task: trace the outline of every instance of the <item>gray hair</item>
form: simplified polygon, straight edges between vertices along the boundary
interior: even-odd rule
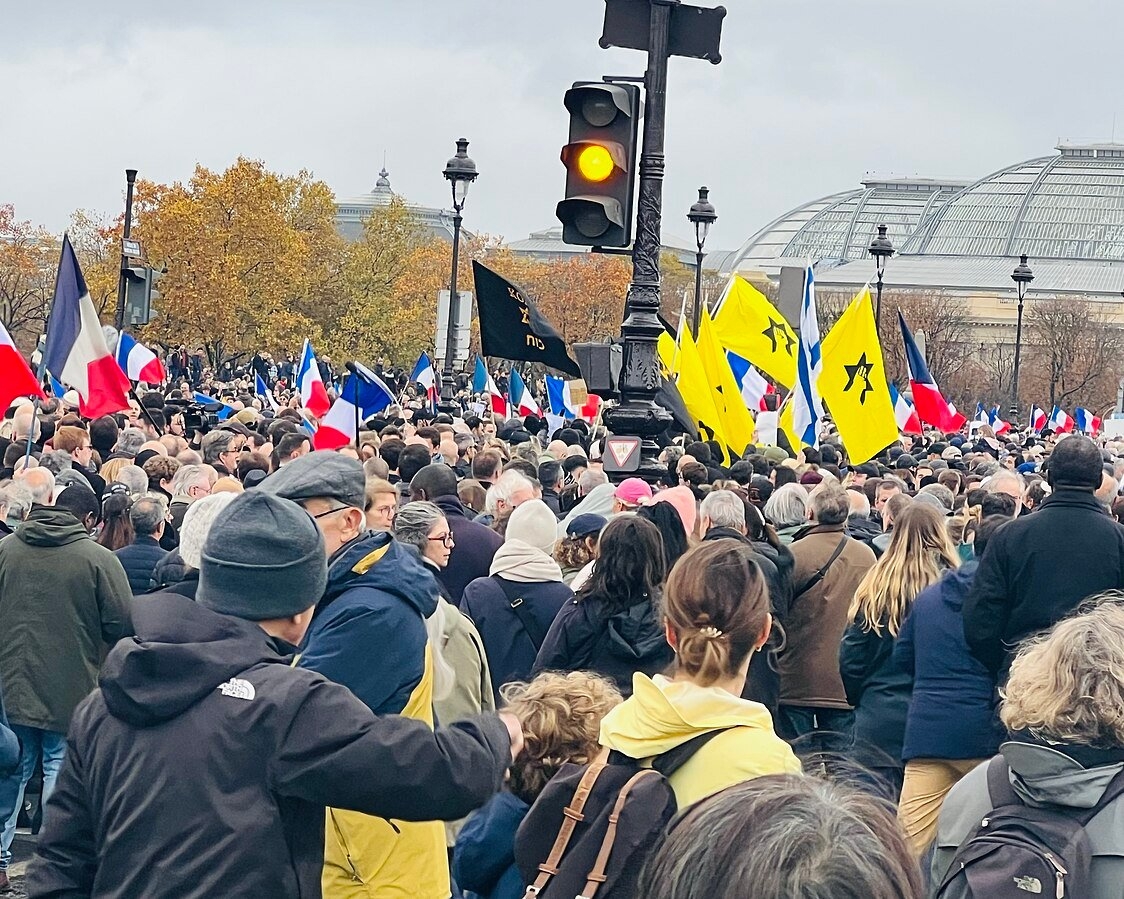
[[[857,516],[863,518],[869,518],[871,510],[870,502],[864,491],[851,489],[847,491],[849,504],[850,516]]]
[[[182,466],[173,477],[171,487],[172,496],[185,496],[191,487],[205,483],[210,484],[210,476],[202,464],[188,464]]]
[[[765,517],[778,528],[783,528],[803,524],[807,519],[808,494],[803,487],[797,484],[785,484],[771,494],[764,508]]]
[[[837,483],[821,483],[812,493],[809,498],[809,506],[815,523],[823,525],[835,525],[845,523],[849,513],[849,501],[846,495],[846,491]]]
[[[119,435],[115,448],[115,450],[130,455],[135,455],[140,449],[146,441],[146,436],[143,430],[133,427],[126,427]]]
[[[146,495],[137,499],[130,508],[129,517],[137,535],[154,535],[158,530],[165,517],[166,511],[166,506],[163,498],[155,495]]]
[[[740,783],[699,803],[671,828],[666,839],[646,866],[637,894],[652,899],[742,899],[749,885],[755,899],[845,895],[882,899],[920,899],[924,894],[920,869],[890,805],[866,792],[811,776],[768,775]]]
[[[487,512],[494,514],[499,501],[503,501],[506,505],[511,506],[514,494],[521,490],[532,490],[533,486],[530,480],[516,470],[509,470],[502,473],[492,486],[487,491],[485,506]]]
[[[393,529],[394,537],[404,544],[413,546],[420,552],[424,549],[430,532],[437,521],[444,517],[442,510],[435,504],[427,501],[414,501],[406,504],[399,508],[394,519]]]
[[[72,468],[72,460],[70,454],[61,450],[55,450],[42,453],[39,460],[39,466],[48,470],[57,475],[66,470]]]
[[[1023,477],[1020,473],[1003,468],[999,468],[982,482],[981,486],[989,493],[995,493],[999,491],[999,486],[1004,482],[1009,482],[1015,485],[1016,489],[1020,492],[1025,489],[1025,481]]]
[[[18,471],[15,479],[30,492],[33,502],[42,505],[49,505],[52,501],[56,485],[53,473],[44,468],[37,467]]]
[[[711,527],[720,527],[731,528],[744,531],[746,527],[745,504],[736,494],[728,490],[711,490],[703,500],[700,507],[700,516],[709,520]]]
[[[127,486],[131,495],[135,497],[147,492],[149,485],[149,479],[143,468],[135,465],[128,465],[122,467],[114,480]]]
[[[891,475],[885,475],[878,486],[879,491],[884,487],[896,487],[903,493],[908,492],[908,488],[905,482],[899,477]]]
[[[934,483],[921,488],[918,492],[918,495],[930,495],[937,499],[945,511],[952,512],[955,504],[955,497],[951,490],[947,487],[938,483]]]
[[[13,482],[6,486],[0,493],[0,505],[5,509],[4,522],[12,526],[27,518],[34,500],[31,492],[24,484]]]
[[[587,468],[578,478],[578,488],[581,494],[586,495],[596,487],[605,484],[609,483],[607,475],[602,470],[591,469]]]
[[[212,464],[218,461],[221,454],[229,451],[231,445],[237,435],[233,431],[222,429],[209,431],[203,438],[201,446],[204,464]]]

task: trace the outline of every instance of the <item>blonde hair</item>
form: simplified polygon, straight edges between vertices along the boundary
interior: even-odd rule
[[[852,621],[862,620],[862,629],[882,635],[884,629],[892,636],[896,636],[912,602],[921,591],[939,579],[945,568],[958,568],[960,563],[956,548],[949,538],[945,525],[945,517],[931,506],[916,502],[911,504],[895,518],[891,542],[886,552],[867,573],[857,588],[849,609],[849,616]]]
[[[378,497],[382,495],[391,495],[397,500],[398,495],[396,487],[388,481],[384,479],[375,477],[367,477],[365,484],[365,511],[370,511],[378,500]]]
[[[224,476],[217,479],[212,487],[212,494],[231,493],[240,493],[244,491],[244,487],[236,478],[229,476]]]
[[[611,681],[587,671],[575,671],[570,673],[544,672],[529,683],[515,682],[500,688],[505,708],[519,719],[524,733],[524,747],[510,769],[510,791],[530,805],[564,763],[587,764],[600,752],[599,737],[601,719],[623,699]]]
[[[124,458],[118,457],[106,461],[102,466],[98,474],[105,480],[107,484],[115,481],[122,468],[133,464],[132,458]]]
[[[1009,678],[1003,691],[999,718],[1010,731],[1028,730],[1047,741],[1113,748],[1124,746],[1124,604],[1124,594],[1113,592],[1089,598],[1079,609],[1078,614],[1057,623],[1051,630],[1022,644],[1011,666]]]

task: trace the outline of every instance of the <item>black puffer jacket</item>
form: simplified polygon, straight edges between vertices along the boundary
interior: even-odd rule
[[[75,711],[67,751],[27,882],[30,896],[141,897],[148,899],[238,896],[292,899],[321,896],[325,805],[401,820],[453,819],[465,815],[498,791],[511,757],[506,729],[496,717],[480,717],[433,732],[424,722],[375,715],[346,688],[306,669],[290,667],[286,645],[271,638],[255,623],[221,615],[182,597],[156,593],[135,606],[136,639],[119,641],[106,659],[99,686]]]
[[[147,592],[154,586],[153,575],[156,566],[167,553],[153,536],[137,536],[133,543],[114,552],[125,571],[132,591],[134,595]]]
[[[639,671],[651,676],[664,670],[674,661],[674,653],[666,640],[663,625],[656,611],[656,598],[649,597],[623,610],[618,610],[601,596],[578,596],[561,607],[535,660],[532,676],[544,670],[591,670],[612,679],[625,697],[632,694],[632,675]]]

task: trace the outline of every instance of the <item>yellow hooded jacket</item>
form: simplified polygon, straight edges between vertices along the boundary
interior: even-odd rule
[[[633,695],[608,713],[601,723],[600,744],[644,763],[707,731],[730,728],[703,746],[695,755],[668,779],[680,809],[733,785],[766,774],[801,774],[801,764],[787,744],[775,734],[770,714],[764,705],[735,696],[718,687],[702,687],[688,681],[673,681],[659,674],[652,678],[637,672],[633,680]]]

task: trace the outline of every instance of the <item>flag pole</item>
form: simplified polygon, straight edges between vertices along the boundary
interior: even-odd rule
[[[56,275],[55,291],[52,297],[51,306],[46,323],[44,334],[44,345],[37,371],[37,379],[41,385],[46,370],[47,350],[46,338],[50,333],[50,326],[55,313],[55,299],[58,293],[59,285],[59,276],[66,247],[69,242],[68,233],[64,232]],[[24,469],[28,468],[35,429],[41,404],[41,397],[37,396],[33,398],[33,415],[28,435],[23,465]]]
[[[355,435],[355,446],[358,454],[360,447],[359,438],[360,422],[359,383],[357,379],[354,385]],[[359,378],[358,370],[355,361],[349,361],[345,363],[345,367],[349,374],[348,384],[354,379]],[[345,388],[340,388],[340,395],[341,399]]]

